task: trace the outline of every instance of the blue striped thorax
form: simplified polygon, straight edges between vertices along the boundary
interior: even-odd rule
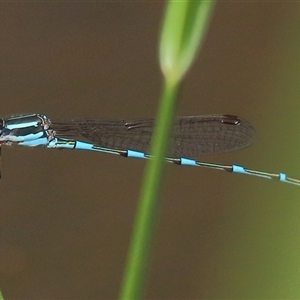
[[[16,144],[20,145],[33,147],[34,146],[45,146],[54,138],[54,134],[50,127],[51,122],[45,115],[33,114],[32,115],[18,116],[0,120],[0,144],[4,144],[9,145]]]

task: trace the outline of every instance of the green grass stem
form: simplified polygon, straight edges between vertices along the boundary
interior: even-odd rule
[[[162,182],[164,159],[168,145],[168,139],[176,105],[176,99],[181,81],[193,60],[206,30],[208,21],[210,17],[214,2],[200,1],[169,1],[167,7],[161,35],[160,48],[160,63],[164,78],[163,91],[156,121],[156,125],[151,142],[151,152],[154,157],[147,164],[141,191],[141,195],[136,217],[134,230],[129,251],[127,265],[125,271],[123,284],[120,296],[121,300],[133,300],[140,299],[144,292],[144,288],[147,275],[149,261],[149,257],[152,245],[154,227],[158,223],[157,210],[159,202],[159,192]]]

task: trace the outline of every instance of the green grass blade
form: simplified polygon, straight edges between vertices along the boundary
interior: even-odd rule
[[[151,249],[153,237],[153,229],[158,222],[157,217],[158,197],[163,173],[164,159],[168,144],[168,139],[174,113],[177,93],[182,79],[193,60],[202,39],[209,20],[214,2],[199,1],[193,2],[188,1],[182,2],[169,1],[162,30],[160,46],[160,62],[162,71],[164,75],[164,86],[157,118],[156,124],[151,143],[151,152],[154,158],[147,163],[135,225],[133,235],[130,246],[127,264],[120,299],[127,300],[140,299],[143,292],[148,268],[149,253]],[[175,23],[177,27],[172,27]]]
[[[215,1],[184,1],[180,2],[174,1],[170,1],[166,11],[166,18],[164,19],[159,50],[159,56],[161,68],[165,78],[169,81],[178,81],[183,77],[193,61],[199,48],[204,39],[207,28],[214,6]]]

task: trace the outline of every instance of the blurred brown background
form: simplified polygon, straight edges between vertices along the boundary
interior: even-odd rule
[[[6,300],[11,299],[116,299],[119,292],[141,184],[145,161],[126,159],[98,153],[3,147],[2,154],[2,178],[0,182],[0,287]],[[164,1],[153,2],[25,3],[0,3],[0,81],[1,117],[27,113],[43,113],[53,119],[65,119],[74,117],[113,118],[155,117],[162,83],[157,54],[159,31],[164,9]],[[300,299],[299,218],[299,188],[275,182],[252,177],[196,168],[169,166],[162,201],[162,207],[145,299]],[[257,130],[257,141],[247,149],[231,153],[202,158],[216,162],[237,163],[250,167],[285,172],[294,177],[300,176],[299,146],[300,44],[299,3],[258,3],[218,2],[204,46],[182,87],[178,115],[193,115],[214,113],[235,114],[249,120]]]

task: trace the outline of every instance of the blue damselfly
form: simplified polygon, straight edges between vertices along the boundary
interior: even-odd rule
[[[149,159],[151,156],[149,152],[150,140],[155,124],[153,119],[136,119],[131,121],[99,119],[95,120],[77,119],[62,122],[52,121],[44,115],[38,114],[13,116],[12,118],[0,119],[0,145],[19,145],[31,147],[42,146],[49,148],[88,150],[120,155],[126,157]],[[250,123],[238,117],[230,115],[201,115],[197,116],[177,117],[174,121],[174,125],[170,140],[170,150],[165,161],[179,165],[203,167],[271,179],[300,186],[300,180],[291,178],[283,173],[273,173],[250,169],[235,164],[231,165],[199,161],[191,158],[199,155],[220,153],[244,148],[253,142],[255,135],[254,129]]]

